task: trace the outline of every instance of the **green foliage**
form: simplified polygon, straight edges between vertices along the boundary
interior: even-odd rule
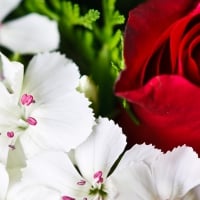
[[[92,25],[100,16],[100,15],[99,11],[92,9],[88,10],[88,11],[85,15],[81,15],[80,10],[80,8],[78,4],[72,4],[71,2],[67,1],[63,1],[61,4],[62,12],[62,16],[67,22],[68,23],[67,26],[72,26],[79,25],[89,29],[92,29]]]
[[[73,25],[78,25],[83,26],[89,29],[92,29],[92,23],[96,21],[100,16],[100,15],[99,11],[92,9],[88,10],[88,11],[85,15],[81,15],[80,10],[80,6],[77,4],[73,4],[72,2],[63,0],[59,1],[52,0],[46,1],[48,0],[25,0],[23,4],[23,5],[25,9],[26,10],[30,12],[36,12],[45,15],[54,20],[58,21],[62,18],[66,18],[64,19],[68,21],[68,26],[70,25],[75,26]]]
[[[92,23],[96,21],[100,16],[100,14],[97,10],[91,9],[85,14],[85,15],[79,18],[79,25],[82,25],[89,29],[92,29]]]
[[[35,12],[39,13],[43,15],[45,15],[52,19],[57,20],[59,20],[59,16],[57,12],[54,12],[54,10],[51,10],[49,6],[47,5],[47,1],[43,0],[25,0],[23,3],[24,9],[30,12]],[[56,1],[54,2],[58,2],[60,1]],[[53,2],[52,0],[51,2]]]

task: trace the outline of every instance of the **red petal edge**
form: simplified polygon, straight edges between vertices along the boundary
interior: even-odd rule
[[[123,127],[125,132],[128,136],[128,144],[142,143],[144,142],[153,144],[165,151],[171,149],[176,146],[184,144],[191,146],[200,154],[200,88],[194,85],[182,77],[174,75],[161,75],[163,76],[158,76],[152,79],[143,87],[139,89],[121,94],[120,95],[128,99],[132,104],[134,111],[141,121],[141,125],[139,126],[134,125],[126,115],[121,115],[118,120],[120,125]]]

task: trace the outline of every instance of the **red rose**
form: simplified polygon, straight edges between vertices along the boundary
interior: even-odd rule
[[[124,98],[130,103],[132,110],[140,121],[140,126],[135,125],[127,116],[121,116],[119,121],[128,135],[128,139],[129,143],[139,143],[143,142],[152,143],[163,150],[167,150],[179,145],[186,144],[193,147],[200,153],[200,0],[149,0],[145,3],[140,5],[130,12],[125,31],[124,56],[126,67],[116,84],[115,92],[117,96]]]

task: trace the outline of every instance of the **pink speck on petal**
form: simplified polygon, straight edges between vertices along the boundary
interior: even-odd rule
[[[68,196],[62,196],[62,200],[74,200],[76,199]]]
[[[36,119],[32,117],[28,117],[26,121],[28,124],[35,126],[37,124],[37,120]]]
[[[30,104],[35,102],[33,96],[28,94],[23,94],[21,98],[21,101],[22,105],[26,105],[29,106]]]
[[[7,135],[9,138],[13,138],[14,136],[14,132],[13,131],[9,131],[8,130]]]
[[[80,180],[80,181],[76,183],[79,185],[85,185],[86,181],[84,180]]]

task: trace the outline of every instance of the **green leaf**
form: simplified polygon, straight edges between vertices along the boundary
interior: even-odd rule
[[[100,12],[96,10],[92,9],[89,10],[85,15],[81,15],[80,10],[80,8],[78,4],[72,4],[72,3],[68,1],[64,1],[63,3],[62,1],[62,6],[63,10],[62,11],[63,15],[62,17],[66,22],[67,20],[66,25],[68,22],[68,26],[75,26],[77,25],[82,26],[86,28],[91,30],[92,29],[92,25],[100,16]]]
[[[59,18],[58,15],[50,9],[49,8],[45,0],[25,0],[24,3],[25,3],[25,7],[28,11],[33,12],[37,12],[43,15],[45,15],[52,19],[57,20],[58,22]]]
[[[118,12],[120,11],[115,11],[113,15],[112,20],[113,25],[117,25],[124,24],[125,20],[125,17]]]
[[[140,125],[140,121],[138,119],[134,114],[131,109],[129,103],[125,100],[124,99],[122,103],[124,108],[127,112],[131,119],[136,125]]]
[[[92,9],[90,9],[84,16],[80,17],[79,23],[85,27],[89,29],[92,29],[92,25],[96,20],[100,18],[100,12],[96,10]]]

